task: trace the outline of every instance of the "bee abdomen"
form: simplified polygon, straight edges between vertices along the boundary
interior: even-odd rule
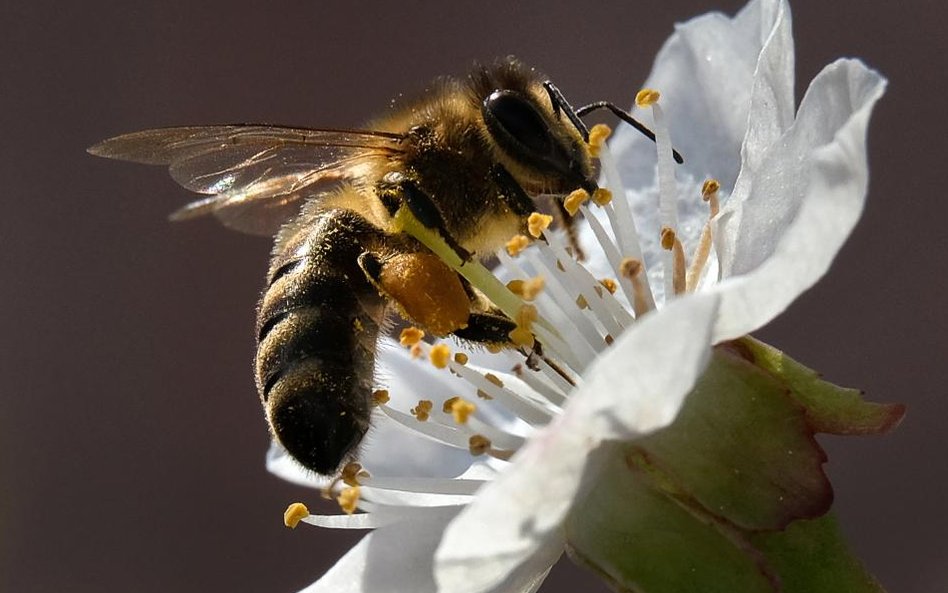
[[[358,267],[356,260],[369,237],[364,233],[380,233],[376,228],[363,226],[364,220],[348,211],[330,211],[300,241],[311,249],[300,249],[298,242],[292,249],[293,257],[276,267],[261,302],[257,318],[258,344],[255,364],[258,390],[274,435],[293,457],[306,467],[322,474],[332,474],[358,444],[369,427],[375,344],[378,334],[378,323],[384,304]]]

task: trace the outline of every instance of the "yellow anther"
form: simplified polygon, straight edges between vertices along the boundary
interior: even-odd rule
[[[492,354],[498,354],[504,350],[504,345],[499,343],[490,343],[485,345],[487,351]]]
[[[538,276],[529,279],[523,282],[521,296],[527,301],[534,301],[536,298],[545,286],[545,281],[542,276]]]
[[[350,462],[340,471],[339,479],[349,486],[359,486],[359,478],[367,477],[370,475],[364,469],[359,462]]]
[[[534,343],[534,337],[531,330],[532,324],[538,317],[538,313],[536,307],[532,305],[522,305],[515,317],[514,321],[517,323],[517,327],[508,334],[511,340],[515,345],[523,347],[532,347]]]
[[[390,400],[390,395],[388,390],[384,389],[380,389],[372,392],[372,398],[375,405],[382,405],[387,404]]]
[[[468,355],[464,353],[459,352],[454,355],[454,361],[461,365],[466,365],[469,359]]]
[[[627,257],[620,262],[619,271],[622,276],[631,279],[636,277],[641,273],[643,266],[640,260],[633,258]]]
[[[720,189],[720,183],[715,179],[711,178],[706,180],[703,184],[701,192],[703,197],[704,201],[708,201],[712,194],[716,194]]]
[[[663,227],[661,230],[660,240],[662,248],[669,251],[673,249],[675,244],[676,239],[676,235],[674,230],[669,227]]]
[[[553,220],[552,216],[534,212],[528,218],[527,225],[528,223],[528,230],[531,236],[535,238],[539,238],[544,230],[545,230],[549,227]]]
[[[408,347],[416,345],[422,340],[425,334],[423,331],[415,327],[410,327],[402,330],[399,339],[402,346]]]
[[[302,502],[295,502],[288,506],[284,513],[284,522],[285,526],[290,528],[295,529],[299,522],[310,515],[308,508]]]
[[[415,344],[410,347],[410,355],[412,359],[416,359],[421,358],[424,353],[421,343],[420,342]]]
[[[451,413],[451,409],[455,402],[462,398],[459,396],[454,396],[444,401],[442,407],[442,412],[446,414]]]
[[[599,280],[600,284],[611,294],[615,294],[618,288],[618,283],[614,280],[610,278],[604,278]]]
[[[605,188],[597,188],[593,193],[591,198],[594,203],[600,206],[603,206],[611,202],[613,198],[612,192]]]
[[[485,373],[485,379],[489,382],[496,386],[501,388],[504,387],[502,380],[492,373]]]
[[[604,337],[604,341],[606,345],[612,345],[614,342],[614,338],[609,334],[608,334]]]
[[[353,319],[353,328],[355,332],[360,333],[364,331],[364,327],[360,319],[358,317]]]
[[[591,156],[598,157],[605,140],[611,135],[612,131],[606,124],[595,124],[589,131],[589,146]]]
[[[513,344],[517,346],[530,348],[534,345],[534,337],[532,332],[528,329],[519,326],[512,330],[507,334]]]
[[[528,237],[524,235],[516,235],[507,242],[505,246],[509,255],[514,256],[518,255],[522,251],[529,245],[530,241]]]
[[[584,295],[580,294],[575,301],[576,306],[580,309],[587,309],[589,305]]]
[[[492,396],[486,392],[480,389],[478,389],[476,393],[477,397],[486,400],[492,400],[494,396]]]
[[[523,296],[523,289],[525,281],[520,279],[516,279],[508,282],[506,285],[507,288],[516,295],[522,298]]]
[[[466,424],[469,418],[476,410],[475,404],[467,401],[460,397],[450,398],[451,403],[449,407],[445,401],[445,404],[447,408],[447,412],[451,413],[455,422],[458,424]]]
[[[423,422],[429,419],[431,411],[433,408],[433,402],[429,400],[420,400],[416,406],[410,409],[410,413],[418,420]]]
[[[360,486],[352,486],[342,490],[336,499],[341,509],[346,513],[350,515],[354,513],[357,509],[358,502],[360,497]]]
[[[429,359],[436,368],[442,369],[447,367],[451,354],[450,347],[440,342],[432,347],[429,352]]]
[[[653,89],[645,88],[636,93],[635,102],[639,107],[647,107],[652,105],[660,100],[660,95],[659,91]]]
[[[579,210],[580,206],[590,198],[589,193],[584,189],[579,188],[568,194],[564,200],[564,207],[571,216],[575,216]]]
[[[483,435],[476,434],[469,437],[469,450],[472,455],[477,456],[487,453],[491,447],[491,441]]]

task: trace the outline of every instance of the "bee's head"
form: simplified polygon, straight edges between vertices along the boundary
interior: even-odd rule
[[[592,193],[596,188],[596,177],[586,139],[588,132],[552,85],[545,85],[536,73],[511,58],[489,68],[478,68],[472,76],[475,99],[479,101],[484,127],[483,131],[497,159],[527,191],[535,193],[567,193],[581,187]]]

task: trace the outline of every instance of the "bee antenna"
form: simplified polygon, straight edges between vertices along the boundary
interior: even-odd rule
[[[549,94],[555,115],[559,117],[561,112],[565,113],[569,119],[581,134],[585,142],[589,142],[589,130],[578,114],[567,101],[559,89],[550,81],[544,81],[543,86]]]
[[[609,110],[620,119],[633,127],[654,142],[656,139],[655,134],[643,124],[637,120],[628,112],[619,108],[610,102],[604,101],[599,101],[579,108],[573,112],[577,117],[582,117],[593,111],[604,108]],[[683,159],[679,152],[673,149],[673,156],[675,161],[679,164],[683,164]]]

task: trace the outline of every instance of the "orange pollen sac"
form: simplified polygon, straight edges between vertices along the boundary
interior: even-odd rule
[[[545,230],[549,227],[553,220],[552,216],[534,212],[528,218],[527,225],[528,223],[528,230],[531,236],[535,238],[539,238],[544,230]]]
[[[604,278],[599,280],[600,284],[611,294],[615,294],[618,288],[618,285],[616,281],[610,278]]]
[[[516,235],[507,242],[505,246],[509,255],[516,256],[521,252],[529,245],[530,241],[528,237],[524,235]]]
[[[400,336],[399,340],[402,346],[409,347],[417,344],[424,338],[425,332],[415,327],[409,327],[402,330]]]
[[[433,402],[429,400],[420,400],[416,406],[410,409],[410,413],[418,420],[422,422],[427,421],[433,408]]]
[[[415,344],[410,347],[410,355],[412,359],[417,359],[422,357],[424,353],[421,343],[420,342]]]
[[[452,405],[448,406],[446,401],[445,404],[448,409],[447,411],[451,413],[455,422],[458,424],[466,424],[469,418],[476,410],[476,405],[459,397],[455,397],[450,400]]]
[[[498,387],[504,387],[504,385],[500,378],[492,373],[485,373],[485,379],[489,382]]]
[[[390,398],[389,391],[385,389],[380,389],[373,392],[372,395],[373,403],[376,405],[383,405],[389,402]]]
[[[469,439],[469,450],[472,455],[477,456],[487,453],[491,447],[491,442],[488,438],[478,434],[474,434]]]
[[[611,135],[612,131],[610,127],[604,124],[595,124],[589,131],[589,146],[591,156],[596,157],[600,155],[601,149],[607,138]]]
[[[447,367],[451,354],[450,348],[447,344],[439,343],[432,347],[429,353],[429,359],[436,368],[442,369]]]
[[[351,515],[357,510],[357,506],[360,496],[360,486],[353,486],[342,490],[336,500],[343,511],[347,514]]]
[[[523,294],[525,280],[516,279],[508,282],[506,285],[507,288],[516,295],[522,298]]]
[[[597,188],[592,195],[591,199],[596,205],[603,206],[611,202],[613,198],[613,195],[611,191],[605,188]]]
[[[454,355],[454,361],[461,365],[466,365],[469,359],[468,355],[464,353],[459,352]]]
[[[493,398],[494,397],[479,388],[476,393],[477,397],[486,400],[492,400]]]
[[[538,317],[538,313],[536,307],[532,305],[523,305],[518,312],[515,319],[517,327],[508,333],[511,340],[515,345],[523,347],[532,347],[534,343],[534,337],[531,330],[532,324]]]
[[[521,297],[528,301],[533,301],[538,296],[545,286],[545,281],[543,277],[537,276],[524,281],[522,287],[522,292]]]
[[[465,326],[470,315],[470,300],[457,274],[435,255],[431,253],[418,252],[398,254],[385,259],[378,281],[379,288],[389,297],[404,318],[434,334],[441,336]]]
[[[644,88],[637,93],[635,99],[636,105],[640,107],[647,107],[657,103],[660,98],[660,94],[657,90],[646,88]]]
[[[662,248],[666,250],[672,250],[675,244],[676,235],[674,230],[668,227],[663,227],[661,231],[660,240]]]
[[[301,520],[311,515],[304,503],[296,502],[289,505],[284,513],[284,525],[294,530]]]
[[[339,478],[349,486],[359,486],[359,478],[364,477],[368,477],[369,475],[358,462],[350,462],[341,470]]]
[[[717,193],[720,189],[720,184],[717,180],[712,178],[705,181],[703,184],[701,192],[703,197],[705,201],[709,200],[711,195]]]
[[[641,273],[643,266],[641,260],[626,257],[620,263],[620,272],[623,276],[631,279],[636,277]]]
[[[571,216],[575,216],[579,210],[580,206],[590,198],[589,193],[584,189],[579,188],[568,194],[564,200],[564,207]]]

